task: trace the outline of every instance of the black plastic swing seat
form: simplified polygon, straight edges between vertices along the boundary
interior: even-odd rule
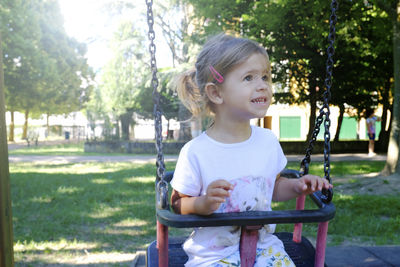
[[[158,191],[156,193],[158,202],[163,202],[168,203],[163,205],[166,208],[160,208],[161,204],[159,203],[156,207],[156,212],[157,220],[163,225],[172,227],[181,228],[206,227],[221,226],[247,226],[271,224],[302,223],[325,222],[331,220],[335,214],[335,207],[333,203],[323,203],[323,194],[319,191],[312,194],[310,196],[318,208],[319,209],[301,210],[284,210],[262,211],[254,211],[223,213],[215,213],[207,216],[193,215],[182,215],[172,212],[169,208],[168,199],[163,200]],[[288,178],[299,178],[300,176],[299,171],[286,169],[280,173]],[[168,183],[172,178],[174,172],[166,172],[164,179]],[[163,197],[168,197],[168,194]]]
[[[309,240],[302,236],[302,242],[297,243],[292,240],[294,234],[286,232],[274,233],[284,244],[286,251],[293,261],[297,267],[310,267],[314,266],[315,249]],[[185,239],[186,238],[170,238],[169,243],[168,259],[169,263],[168,266],[173,267],[183,267],[188,258],[182,248],[182,245]],[[148,246],[146,256],[146,267],[158,267],[159,262],[158,255],[158,250],[156,246],[156,240]]]

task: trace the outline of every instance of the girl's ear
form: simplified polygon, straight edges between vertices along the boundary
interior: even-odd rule
[[[210,82],[205,85],[205,92],[212,103],[217,104],[221,104],[223,103],[223,99],[221,96],[218,86],[215,84]]]

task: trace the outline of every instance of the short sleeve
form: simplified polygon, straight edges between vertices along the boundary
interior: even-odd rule
[[[181,193],[186,195],[193,196],[199,196],[201,192],[202,186],[201,178],[198,164],[194,153],[191,148],[193,148],[189,142],[182,148],[180,153],[178,159],[173,178],[171,182],[172,188]]]
[[[276,142],[276,146],[277,146],[276,150],[277,158],[277,174],[278,174],[286,167],[287,163],[287,159],[277,138],[274,135]]]

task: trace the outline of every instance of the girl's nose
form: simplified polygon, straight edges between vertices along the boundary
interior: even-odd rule
[[[268,90],[270,86],[269,83],[261,78],[261,79],[258,80],[257,87],[256,86],[257,90],[257,91],[266,90]]]
[[[256,91],[261,92],[261,91],[265,91],[268,97],[271,98],[272,96],[272,88],[270,83],[264,80],[260,79],[261,80],[258,84],[256,88],[257,88]]]

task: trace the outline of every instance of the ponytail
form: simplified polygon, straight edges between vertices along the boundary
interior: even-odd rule
[[[207,101],[195,81],[196,71],[195,69],[185,72],[178,77],[177,82],[177,90],[178,96],[181,101],[187,109],[191,112],[194,117],[201,115],[203,112],[206,101]]]

